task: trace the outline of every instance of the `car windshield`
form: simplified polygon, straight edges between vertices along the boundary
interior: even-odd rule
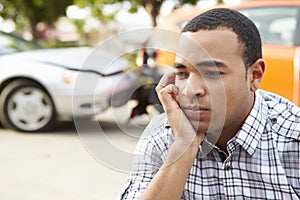
[[[265,44],[269,44],[287,46],[291,46],[295,45],[295,40],[297,24],[297,18],[299,14],[299,8],[295,6],[282,6],[280,7],[256,7],[240,9],[238,11],[250,18],[255,24],[259,30],[261,35],[262,42]],[[176,25],[181,29],[183,29],[185,25],[189,22],[189,20],[185,20],[177,23]]]
[[[35,43],[25,40],[22,38],[16,35],[2,32],[0,30],[0,55],[17,52],[31,50],[38,49],[43,48]]]
[[[296,28],[299,9],[298,7],[288,7],[281,6],[283,7],[269,7],[253,8],[249,8],[238,10],[242,13],[252,19],[254,23],[255,23],[259,30],[264,44],[270,44],[286,46],[293,46],[295,42]]]

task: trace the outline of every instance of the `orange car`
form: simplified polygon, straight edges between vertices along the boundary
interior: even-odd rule
[[[266,68],[265,75],[261,84],[261,88],[281,95],[289,99],[299,106],[300,106],[300,38],[300,1],[250,1],[231,7],[239,11],[254,21],[260,31],[263,43],[263,53],[266,64]],[[190,7],[188,8],[180,8],[174,11],[168,16],[162,19],[162,21],[158,27],[163,29],[167,29],[179,32],[188,21],[205,10],[195,7]],[[167,65],[172,66],[175,56],[169,53],[159,51],[157,54],[157,63],[161,65]],[[229,6],[218,5],[217,7],[229,7]]]

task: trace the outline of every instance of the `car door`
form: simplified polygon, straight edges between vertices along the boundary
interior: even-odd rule
[[[298,22],[299,12],[299,7],[295,6],[268,6],[264,7],[257,7],[238,9],[240,11],[254,21],[260,31],[263,43],[263,56],[266,62],[266,68],[264,77],[261,86],[261,88],[281,95],[289,99],[299,106],[300,105],[299,92],[300,92],[299,85],[299,65],[300,51],[298,42],[299,32]]]

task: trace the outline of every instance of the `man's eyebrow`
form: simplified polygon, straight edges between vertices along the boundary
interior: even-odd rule
[[[178,69],[182,68],[180,69],[184,68],[188,68],[184,65],[176,62],[174,62],[173,67]]]
[[[216,61],[210,60],[212,61],[204,61],[200,62],[195,65],[197,67],[227,67],[227,66],[226,64],[222,62]]]
[[[209,60],[207,61],[202,61],[196,64],[195,67],[227,67],[227,65],[225,63],[217,61]],[[175,62],[174,61],[173,67],[177,69],[186,69],[187,67],[185,65]]]

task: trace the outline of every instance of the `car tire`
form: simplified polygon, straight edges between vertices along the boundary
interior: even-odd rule
[[[55,125],[56,121],[56,114],[54,105],[52,100],[50,96],[40,85],[33,81],[25,79],[19,79],[13,81],[4,88],[1,94],[0,99],[0,104],[2,112],[0,114],[0,119],[4,127],[12,129],[23,132],[35,132],[46,131],[50,129]]]

